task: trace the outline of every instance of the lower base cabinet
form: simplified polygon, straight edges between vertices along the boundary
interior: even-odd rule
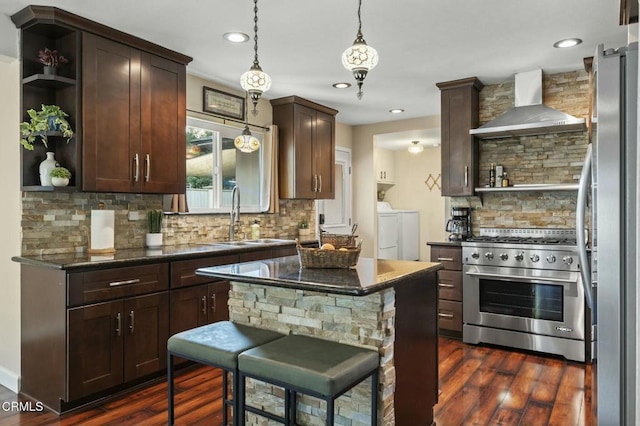
[[[69,325],[69,384],[68,399],[74,400],[163,370],[166,366],[166,344],[168,337],[169,315],[169,293],[165,292],[95,304],[72,309],[68,311]]]
[[[438,271],[438,325],[440,334],[451,337],[462,338],[463,317],[462,256],[462,248],[460,244],[444,243],[428,243],[431,247],[431,261],[442,263],[445,268]]]

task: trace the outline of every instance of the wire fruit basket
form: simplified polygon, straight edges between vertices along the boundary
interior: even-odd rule
[[[345,247],[341,247],[332,249],[310,248],[306,248],[301,246],[297,239],[296,244],[300,263],[302,268],[350,268],[355,267],[358,261],[361,250],[361,241],[357,246]],[[326,244],[333,244],[331,243],[323,243]]]

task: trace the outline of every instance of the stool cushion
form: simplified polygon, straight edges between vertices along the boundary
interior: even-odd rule
[[[290,335],[285,337],[246,351],[238,356],[238,368],[242,373],[269,381],[275,381],[302,389],[313,391],[324,396],[332,396],[349,388],[359,379],[366,377],[379,365],[378,351],[301,335]]]
[[[234,323],[227,321],[221,321],[181,332],[170,337],[167,344],[168,351],[175,355],[187,357],[195,361],[205,364],[213,364],[222,368],[233,369],[237,368],[237,355],[246,350],[285,336],[277,332]]]

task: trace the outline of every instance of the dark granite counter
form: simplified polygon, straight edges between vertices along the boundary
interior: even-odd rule
[[[225,278],[232,281],[278,287],[317,291],[327,293],[355,295],[367,295],[398,284],[408,278],[418,278],[419,275],[434,272],[442,268],[441,263],[388,260],[382,260],[367,258],[360,258],[355,268],[351,269],[315,269],[301,268],[297,255],[271,259],[196,269],[196,275]]]
[[[448,246],[457,247],[461,247],[461,241],[429,241],[425,244],[430,245]]]

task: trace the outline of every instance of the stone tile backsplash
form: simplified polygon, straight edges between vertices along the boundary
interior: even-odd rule
[[[115,211],[115,248],[120,249],[144,247],[147,228],[146,212],[151,209],[162,209],[162,195],[150,194],[75,193],[53,192],[22,192],[22,255],[32,255],[65,253],[87,251],[90,232],[91,209],[98,209],[100,203],[105,203],[105,209]],[[250,226],[256,218],[260,221],[261,237],[296,238],[298,223],[303,219],[307,219],[311,229],[315,229],[315,203],[311,200],[281,200],[281,214],[263,214],[241,213],[241,222],[235,238],[250,237]],[[163,223],[163,244],[170,245],[216,241],[228,239],[229,214],[190,215],[165,215]],[[129,220],[129,212],[137,212],[138,219]]]
[[[490,164],[503,165],[511,184],[560,183],[574,183],[579,180],[588,142],[588,132],[578,132],[477,141],[479,145],[479,186],[488,185]],[[484,193],[481,197],[451,197],[451,206],[472,207],[472,225],[474,234],[479,234],[479,227],[526,228],[573,228],[575,224],[575,209],[577,195],[575,191],[556,192],[512,192]],[[588,90],[588,74],[582,70],[543,76],[543,100],[546,105],[580,118],[587,118],[589,105]],[[480,94],[480,125],[486,123],[514,105],[514,81],[484,86]]]

